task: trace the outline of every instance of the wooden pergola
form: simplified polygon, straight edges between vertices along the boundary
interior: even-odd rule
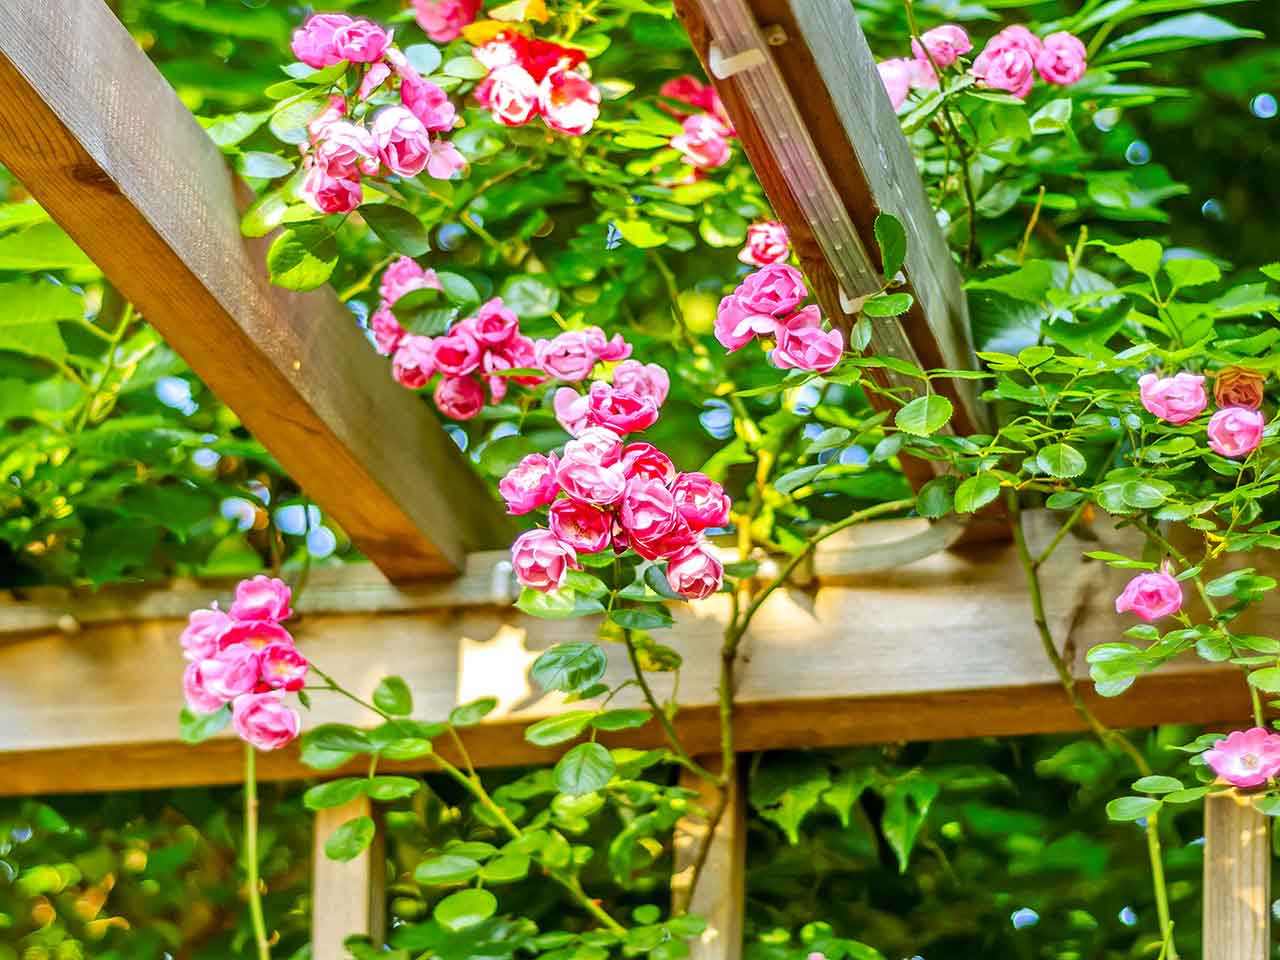
[[[317,502],[343,526],[371,563],[317,572],[302,599],[298,634],[310,658],[366,694],[393,666],[411,685],[418,712],[431,718],[485,693],[499,697],[499,709],[465,736],[470,753],[482,767],[548,762],[551,756],[522,739],[526,724],[567,708],[530,684],[527,667],[550,643],[594,636],[594,623],[531,619],[513,608],[514,587],[505,549],[510,526],[426,406],[393,383],[331,290],[294,295],[268,285],[261,242],[241,238],[238,214],[252,195],[102,0],[0,0],[0,74],[10,95],[0,115],[0,159]],[[743,648],[737,689],[736,742],[742,751],[1082,729],[1036,632],[1014,547],[999,540],[958,548],[959,523],[900,520],[865,525],[822,544],[802,582],[774,593],[756,618]],[[868,289],[855,289],[856,263],[833,251],[778,152],[773,119],[753,108],[763,89],[800,120],[818,185],[838,198],[849,237],[873,252],[872,222],[880,210],[894,213],[909,230],[904,282],[917,301],[910,315],[878,324],[871,348],[930,367],[973,367],[961,283],[848,0],[676,0],[679,14],[712,77],[828,315],[839,318]],[[177,739],[182,659],[177,637],[188,611],[229,594],[229,583],[183,583],[89,593],[42,587],[0,601],[0,795],[29,795],[237,782],[241,773],[239,741],[221,737],[193,748]],[[1207,811],[1205,940],[1222,948],[1211,960],[1262,960],[1268,948],[1269,862],[1266,824],[1248,807],[1218,799]],[[1136,549],[1131,540],[1100,525],[1073,536],[1045,565],[1047,619],[1087,687],[1083,652],[1119,633],[1111,603],[1123,576],[1080,555],[1084,549]],[[1234,668],[1194,660],[1173,665],[1113,701],[1085,694],[1101,719],[1112,726],[1225,721],[1247,715],[1248,696]],[[678,730],[693,753],[717,751],[718,642],[728,611],[721,597],[677,609],[671,641],[685,656]],[[348,864],[315,857],[314,957],[339,960],[345,936],[381,929],[381,854],[376,846]],[[717,839],[695,909],[711,922],[696,957],[735,960],[741,941],[745,809],[741,789]],[[947,385],[963,433],[986,419],[970,381]],[[262,756],[261,775],[282,779],[314,775],[288,750]],[[360,722],[354,707],[337,698],[316,703],[310,722]],[[608,743],[658,747],[662,737],[652,724]],[[1034,546],[1053,535],[1049,516],[1029,514],[1026,533]],[[318,814],[318,843],[354,809]],[[1280,605],[1269,601],[1254,615],[1274,618]],[[687,824],[677,851],[701,826]]]

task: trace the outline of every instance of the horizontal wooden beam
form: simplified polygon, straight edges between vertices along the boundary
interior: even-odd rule
[[[349,312],[328,288],[299,296],[272,286],[266,277],[263,243],[241,239],[238,210],[248,198],[246,186],[236,183],[219,151],[102,0],[66,0],[33,4],[25,0],[0,0],[0,77],[7,94],[0,116],[0,161],[11,171],[301,485],[390,578],[401,581],[457,572],[469,551],[500,546],[505,536],[505,520],[458,450],[420,399],[394,383],[384,361],[370,348]]]
[[[1023,577],[1012,546],[1000,544],[936,553],[887,572],[858,572],[859,555],[923,530],[923,520],[870,524],[836,546],[810,586],[777,591],[763,607],[744,643],[735,735],[741,751],[1075,730],[1080,721],[1064,699],[1032,623]],[[57,629],[11,636],[0,648],[0,794],[32,794],[233,782],[240,778],[240,746],[228,738],[193,747],[178,743],[176,716],[181,705],[180,618],[89,625],[72,637]],[[466,733],[476,763],[487,767],[547,762],[556,754],[523,741],[526,724],[570,707],[532,685],[527,669],[541,651],[558,642],[594,638],[593,620],[544,621],[501,606],[462,606],[366,614],[306,614],[295,630],[302,648],[322,669],[367,694],[385,674],[400,673],[413,689],[416,718],[439,719],[458,703],[493,694],[501,704],[488,721]],[[1060,545],[1042,570],[1054,635],[1077,651],[1076,673],[1087,676],[1082,654],[1097,643],[1119,638],[1128,621],[1112,609],[1125,574],[1080,558],[1081,549],[1135,550],[1132,539],[1096,526]],[[1168,665],[1114,700],[1087,697],[1105,721],[1117,726],[1245,721],[1250,704],[1237,669],[1193,659]],[[717,751],[718,642],[728,608],[722,595],[678,610],[674,629],[661,637],[684,656],[677,724],[691,753]],[[318,695],[307,725],[328,721],[368,723],[370,719],[345,701]],[[285,779],[310,775],[293,750],[263,755],[262,775]],[[609,743],[655,747],[662,739],[652,724]],[[1051,517],[1027,515],[1033,547],[1051,535]],[[611,647],[610,679],[624,678],[626,656]],[[1255,615],[1274,618],[1280,608],[1270,600]],[[656,677],[660,697],[669,687],[669,677]],[[841,573],[841,555],[853,571]]]

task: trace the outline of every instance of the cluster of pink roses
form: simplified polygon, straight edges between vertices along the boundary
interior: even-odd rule
[[[448,43],[460,36],[463,28],[474,22],[482,6],[482,0],[414,0],[415,17],[419,25],[433,42],[440,43]]]
[[[660,107],[681,121],[682,132],[671,138],[670,145],[681,153],[683,162],[693,167],[696,173],[717,168],[728,162],[731,154],[730,140],[736,136],[736,132],[714,87],[703,83],[691,75],[683,75],[665,82],[659,90],[661,96],[696,109],[688,111],[668,103],[660,103]]]
[[[721,588],[723,567],[705,543],[705,530],[729,523],[730,500],[720,485],[702,473],[677,473],[670,459],[650,444],[641,442],[624,443],[621,434],[606,426],[589,426],[565,445],[562,455],[529,454],[503,478],[498,487],[512,514],[524,514],[548,506],[548,526],[523,533],[512,545],[512,564],[520,584],[546,593],[563,587],[569,570],[581,570],[578,553],[596,553],[612,548],[618,555],[630,549],[649,561],[666,561],[666,576],[673,590],[688,599],[703,599]]]
[[[616,365],[612,371],[612,383],[595,380],[584,394],[571,387],[560,387],[552,400],[557,420],[566,431],[575,438],[591,427],[604,427],[621,435],[644,430],[656,421],[670,388],[669,375],[661,365],[628,359]]]
[[[239,583],[229,612],[214,607],[193,611],[180,638],[188,664],[183,680],[185,698],[190,711],[209,714],[231,703],[233,728],[242,739],[262,750],[274,750],[297,738],[300,724],[298,713],[283,703],[286,692],[303,689],[310,664],[295,646],[292,636],[280,623],[291,616],[291,589],[280,580],[260,575]]]
[[[1041,39],[1023,25],[1013,25],[1002,30],[990,40],[972,64],[972,75],[983,86],[1024,98],[1030,93],[1037,75],[1050,85],[1067,86],[1079,81],[1087,69],[1085,45],[1069,32],[1055,32]],[[933,68],[945,70],[974,48],[972,42],[962,26],[946,24],[924,32],[920,41],[912,40],[913,57],[887,60],[877,64],[881,77],[895,110],[903,105],[911,89],[931,89],[938,86],[939,79]]]
[[[394,75],[399,81],[399,103],[380,107],[366,124],[349,120],[347,99],[333,95],[324,111],[308,124],[309,142],[301,146],[307,173],[300,193],[311,205],[325,214],[346,214],[359,206],[363,198],[362,177],[384,173],[411,178],[425,171],[435,179],[450,179],[466,166],[466,160],[442,134],[453,128],[457,112],[442,89],[419,75],[399,49],[391,45],[391,35],[372,22],[339,14],[316,14],[293,33],[292,51],[304,64],[319,69],[345,61],[365,68],[356,98],[367,102]]]
[[[475,91],[476,100],[492,113],[495,120],[506,126],[522,126],[539,115],[547,127],[564,135],[581,136],[590,130],[599,114],[601,92],[577,69],[586,59],[584,51],[504,30],[474,50],[474,55],[489,71]]]
[[[738,255],[739,261],[749,265],[761,267],[787,260],[790,253],[789,234],[785,225],[776,221],[764,221],[751,224],[747,229],[746,244]]]
[[[736,351],[758,336],[775,339],[776,345],[769,356],[773,364],[781,369],[798,369],[825,373],[834,368],[842,356],[844,345],[843,336],[839,330],[823,331],[820,307],[811,305],[796,309],[809,294],[799,271],[785,263],[773,263],[749,274],[732,293],[720,301],[714,326],[715,337],[730,352]]]
[[[1261,444],[1266,421],[1260,409],[1264,395],[1265,378],[1257,373],[1239,368],[1226,368],[1216,376],[1214,393],[1219,408],[1211,417],[1206,428],[1209,448],[1222,456],[1235,459],[1246,456]],[[1205,376],[1180,372],[1171,377],[1160,377],[1150,372],[1139,379],[1140,398],[1144,408],[1168,424],[1183,425],[1197,418],[1207,408],[1208,400],[1204,385]]]
[[[1260,786],[1280,775],[1280,737],[1261,727],[1255,727],[1245,731],[1234,731],[1226,737],[1215,742],[1213,746],[1202,754],[1207,765],[1221,778],[1235,787],[1248,788]]]

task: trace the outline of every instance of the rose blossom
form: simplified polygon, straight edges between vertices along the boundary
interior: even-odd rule
[[[209,691],[205,687],[200,662],[189,662],[183,674],[183,686],[184,698],[188,708],[194,713],[205,714],[215,711],[222,707],[227,701]]]
[[[728,162],[731,152],[728,141],[729,131],[723,122],[714,116],[705,113],[687,117],[682,123],[682,133],[671,138],[670,145],[681,153],[685,163],[702,170],[718,168]]]
[[[241,581],[236,588],[235,600],[229,611],[231,617],[240,620],[265,620],[284,621],[293,615],[290,608],[291,590],[282,580],[261,575],[257,575],[251,579]]]
[[[434,140],[430,146],[430,154],[426,168],[428,175],[435,179],[444,180],[453,179],[468,166],[466,159],[451,141],[443,140]]]
[[[538,108],[545,124],[554,131],[571,136],[581,136],[590,130],[600,112],[601,93],[591,82],[575,71],[558,67],[549,71],[540,84],[538,94]]]
[[[1202,754],[1207,765],[1220,777],[1235,787],[1246,788],[1260,786],[1280,774],[1280,737],[1261,727],[1255,727],[1245,731],[1234,731],[1226,737],[1215,742],[1211,748]]]
[[[663,83],[659,90],[660,96],[679,102],[714,115],[727,124],[727,116],[718,93],[712,85],[704,83],[692,75],[686,74],[669,80]],[[658,107],[682,120],[695,111],[682,110],[668,103],[660,103]]]
[[[414,0],[415,16],[418,23],[431,40],[437,43],[448,43],[461,35],[462,28],[474,22],[482,5],[482,0]]]
[[[392,68],[384,62],[379,62],[371,65],[365,75],[357,92],[357,98],[362,101],[368,100],[382,85],[391,74]]]
[[[700,472],[681,473],[673,484],[671,492],[679,513],[694,530],[725,526],[729,523],[731,501],[721,485]]]
[[[440,132],[452,129],[456,120],[456,109],[442,88],[420,76],[407,62],[396,71],[401,78],[400,92],[402,104],[419,119],[428,130]]]
[[[983,52],[1007,49],[1020,49],[1034,56],[1038,55],[1043,48],[1043,43],[1030,29],[1020,24],[1015,24],[1003,29],[993,37],[988,42]]]
[[[337,51],[334,44],[334,35],[337,30],[352,23],[352,17],[340,14],[316,14],[306,20],[292,35],[291,48],[294,55],[302,62],[315,69],[321,69],[340,62],[343,58]]]
[[[537,369],[536,347],[534,341],[516,331],[502,346],[490,349],[485,356],[485,371],[501,369]],[[527,386],[535,386],[545,382],[548,378],[540,373],[513,377],[514,382]]]
[[[576,437],[587,428],[590,404],[589,397],[570,387],[561,387],[554,393],[553,408],[557,420],[567,433]]]
[[[575,439],[566,443],[562,459],[571,457],[576,459],[606,466],[611,466],[620,462],[624,448],[618,433],[599,426],[587,428]]]
[[[666,574],[669,584],[675,592],[688,599],[704,599],[717,591],[723,583],[723,565],[708,549],[705,544],[697,543],[668,560]]]
[[[677,515],[674,523],[669,530],[651,538],[644,538],[627,534],[627,544],[644,558],[650,560],[669,558],[681,553],[698,543],[699,536],[681,516]]]
[[[587,421],[590,426],[606,427],[621,436],[629,433],[643,431],[657,421],[659,414],[658,404],[652,396],[644,396],[620,389],[602,381],[592,382],[588,395],[588,408]]]
[[[779,324],[779,338],[777,346],[771,355],[772,362],[783,370],[792,368],[821,373],[827,373],[838,364],[842,355],[844,343],[842,333],[838,330],[824,331],[815,326],[803,326],[791,327]]]
[[[776,327],[776,321],[772,315],[747,308],[738,296],[732,294],[724,297],[719,303],[714,323],[714,334],[718,342],[730,352],[734,352],[747,344],[758,335],[772,336]]]
[[[1085,46],[1078,38],[1068,32],[1056,32],[1044,38],[1042,51],[1035,55],[1035,68],[1043,80],[1054,85],[1065,86],[1073,84],[1083,76],[1087,68]]]
[[[452,419],[461,420],[471,419],[478,414],[485,404],[484,388],[472,377],[443,376],[437,385],[433,395],[434,402],[441,413]]]
[[[239,646],[244,646],[256,651],[272,643],[294,644],[293,638],[286,628],[273,620],[256,620],[254,621],[235,621],[220,633],[218,639],[218,650],[222,651]]]
[[[1260,411],[1242,407],[1227,407],[1217,411],[1210,419],[1207,429],[1210,449],[1224,457],[1235,458],[1246,456],[1261,444],[1266,420]]]
[[[785,260],[789,254],[789,235],[786,226],[776,221],[766,221],[752,224],[747,229],[746,245],[738,254],[739,261],[753,266],[764,266]]]
[[[393,354],[392,373],[395,380],[408,389],[420,389],[427,384],[435,372],[434,349],[434,342],[432,338],[413,334],[404,334]]]
[[[187,627],[183,630],[180,639],[186,659],[196,661],[212,656],[218,648],[218,639],[222,632],[233,623],[232,618],[226,613],[215,608],[194,610],[189,614]]]
[[[594,553],[604,550],[611,544],[612,516],[599,508],[573,499],[559,499],[551,505],[549,513],[549,525],[551,530],[559,539],[579,552]]]
[[[380,59],[392,39],[381,27],[365,19],[356,19],[340,26],[335,30],[332,37],[333,49],[339,58],[355,63],[372,63]]]
[[[534,529],[521,534],[512,545],[512,563],[518,582],[527,587],[542,592],[551,592],[563,586],[569,569],[581,570],[574,549],[561,541],[548,529]]]
[[[776,263],[761,268],[746,277],[735,292],[743,308],[749,311],[778,317],[796,308],[808,295],[802,276],[798,270],[788,264]]]
[[[1207,398],[1203,385],[1205,377],[1185,372],[1181,372],[1172,377],[1160,378],[1152,373],[1144,374],[1138,381],[1142,405],[1151,413],[1170,424],[1181,425],[1195,419],[1207,407]]]
[[[1214,378],[1214,399],[1220,407],[1243,407],[1256,410],[1260,408],[1264,398],[1266,375],[1254,371],[1238,367],[1226,367],[1219,371]]]
[[[1034,84],[1035,62],[1033,55],[1018,47],[1008,46],[993,51],[990,44],[974,62],[973,72],[984,87],[1005,91],[1018,98],[1025,98],[1030,92]]]
[[[482,347],[466,330],[459,330],[456,326],[448,335],[434,339],[434,356],[436,368],[446,375],[460,377],[472,373],[480,366]]]
[[[670,379],[665,369],[657,363],[644,364],[635,360],[629,359],[620,363],[613,370],[613,384],[615,388],[643,397],[651,398],[657,406],[661,406],[669,393]]]
[[[499,482],[498,488],[507,505],[507,513],[511,515],[522,515],[552,502],[559,493],[560,488],[555,476],[557,461],[554,454],[545,455],[535,453],[524,456]]]
[[[657,481],[669,486],[675,479],[677,475],[673,464],[669,457],[650,444],[642,442],[634,442],[623,447],[620,461],[624,472],[628,480],[637,477]]]
[[[680,516],[673,493],[662,482],[638,477],[627,482],[619,513],[619,521],[631,540],[653,541],[672,530]]]
[[[377,351],[384,356],[390,356],[395,353],[406,333],[390,308],[384,305],[370,317],[370,328],[373,333]]]
[[[592,352],[597,360],[611,362],[623,360],[631,356],[632,348],[620,333],[615,333],[612,338],[608,338],[603,330],[597,326],[590,326],[583,329],[588,347]]]
[[[1153,622],[1175,613],[1181,608],[1183,593],[1178,581],[1165,570],[1157,572],[1149,572],[1140,574],[1129,581],[1121,595],[1116,598],[1115,607],[1117,613],[1131,611],[1146,622]]]
[[[379,111],[373,119],[371,131],[383,163],[391,172],[404,177],[413,177],[420,173],[427,165],[431,152],[430,135],[423,122],[404,106],[390,106]]]
[[[627,484],[622,468],[618,464],[606,465],[576,456],[567,448],[558,465],[556,476],[561,486],[568,495],[582,501],[603,506],[615,503],[622,497]]]
[[[301,654],[293,644],[273,643],[262,648],[259,652],[260,673],[262,681],[272,688],[293,691],[301,690],[304,685],[309,666],[307,659]]]
[[[573,382],[584,380],[589,376],[596,362],[596,353],[591,347],[586,331],[569,329],[550,340],[537,341],[537,365],[555,379]]]
[[[246,644],[236,644],[220,651],[212,657],[199,662],[199,685],[208,696],[218,698],[223,702],[228,702],[241,695],[252,691],[258,683],[260,672],[258,651]]]
[[[539,90],[538,84],[523,66],[513,63],[494,68],[475,90],[475,96],[480,104],[490,110],[495,120],[507,126],[520,126],[531,120],[538,108]]]
[[[266,751],[278,749],[293,741],[299,735],[300,719],[297,713],[283,703],[284,694],[280,690],[237,697],[233,704],[232,721],[236,733],[244,740],[259,749]]]
[[[323,137],[325,129],[331,124],[344,118],[346,114],[346,99],[340,95],[331,95],[323,111],[310,121],[307,125],[308,134],[312,142],[318,141]]]
[[[911,60],[904,58],[897,58],[877,62],[877,70],[894,110],[898,111],[906,100],[912,85]]]
[[[483,304],[476,313],[473,329],[476,339],[483,345],[491,348],[502,346],[517,332],[519,321],[515,312],[505,306],[501,297],[495,297]]]
[[[372,175],[378,173],[379,165],[377,147],[368,131],[363,127],[345,120],[336,120],[323,127],[322,137],[316,145],[314,155],[316,165],[330,177],[344,179],[357,179],[360,173]]]
[[[394,305],[399,299],[408,293],[420,289],[429,289],[442,290],[437,275],[433,269],[424,269],[411,258],[407,256],[402,256],[386,269],[380,282],[379,291],[381,299],[390,305]]]
[[[940,70],[951,66],[961,55],[970,51],[974,47],[964,28],[954,24],[945,24],[926,31],[922,34],[923,46],[919,40],[913,39],[911,45],[914,57],[927,65],[930,57]]]
[[[353,211],[361,204],[363,193],[359,180],[329,177],[319,166],[313,166],[305,178],[300,191],[303,198],[316,209],[325,214],[344,214]]]

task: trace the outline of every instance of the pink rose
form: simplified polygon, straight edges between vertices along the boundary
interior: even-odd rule
[[[539,85],[524,67],[512,63],[494,68],[475,90],[476,99],[484,107],[490,110],[495,120],[506,126],[520,126],[531,120],[538,108]]]
[[[1260,411],[1242,407],[1225,407],[1214,413],[1207,428],[1210,449],[1224,457],[1237,458],[1246,456],[1261,444],[1266,420]]]
[[[693,529],[698,530],[729,525],[731,501],[721,485],[700,472],[680,473],[671,489],[677,510]]]
[[[334,42],[334,35],[337,30],[352,23],[352,17],[340,14],[318,14],[309,18],[292,35],[291,48],[294,55],[302,62],[315,69],[321,69],[337,63],[344,59],[336,50]]]
[[[431,155],[432,146],[429,132],[420,119],[403,106],[390,106],[379,111],[373,120],[371,131],[383,163],[392,172],[403,177],[414,177],[426,167]]]
[[[753,340],[757,335],[772,336],[776,326],[775,318],[769,314],[747,309],[738,296],[729,294],[720,301],[714,323],[714,333],[717,340],[730,352],[734,352]]]
[[[539,528],[521,534],[512,545],[512,563],[517,580],[524,586],[542,592],[551,592],[563,586],[569,569],[581,570],[574,549],[561,541],[549,530]]]
[[[1280,774],[1280,737],[1261,727],[1255,727],[1245,731],[1234,731],[1226,737],[1215,742],[1213,746],[1202,754],[1207,765],[1221,778],[1235,787],[1246,788],[1260,786]]]
[[[992,38],[985,47],[983,52],[1006,49],[1010,48],[1023,50],[1034,57],[1039,54],[1043,47],[1042,42],[1031,30],[1020,24],[1015,24],[1003,29]]]
[[[234,622],[228,614],[215,608],[194,610],[189,614],[187,626],[179,638],[184,651],[184,657],[189,660],[198,661],[213,655],[218,650],[218,637]]]
[[[630,540],[652,541],[670,531],[676,525],[679,515],[674,495],[663,482],[636,477],[627,481],[618,519]]]
[[[325,129],[331,124],[346,118],[346,99],[340,95],[331,95],[324,110],[307,124],[307,131],[312,142],[318,141],[323,137]]]
[[[1134,577],[1115,601],[1116,613],[1131,611],[1146,622],[1152,622],[1175,613],[1181,608],[1183,593],[1177,580],[1164,570],[1157,572],[1147,572]]]
[[[435,43],[447,43],[459,37],[463,28],[474,22],[482,4],[482,0],[414,0],[415,18],[422,29]]]
[[[692,75],[687,74],[664,81],[659,90],[660,96],[709,112],[714,112],[707,101],[707,91],[714,93],[714,89]],[[680,119],[687,117],[693,111],[683,111],[667,103],[659,103],[660,108]]]
[[[746,244],[738,256],[739,261],[753,266],[763,266],[786,260],[789,254],[789,236],[787,228],[782,223],[775,221],[764,221],[748,226]]]
[[[416,116],[429,131],[443,132],[452,129],[456,121],[456,109],[444,90],[433,83],[419,76],[413,68],[407,64],[399,72],[401,79],[400,93],[402,104]]]
[[[461,377],[476,371],[480,365],[482,349],[479,343],[466,330],[455,327],[448,335],[434,339],[434,356],[436,369],[449,376]]]
[[[620,462],[627,479],[642,478],[656,481],[669,486],[675,479],[677,475],[673,464],[669,457],[650,444],[641,442],[634,442],[623,447]]]
[[[481,344],[490,348],[500,347],[509,341],[518,330],[519,319],[511,309],[504,306],[503,300],[498,296],[488,301],[480,307],[475,316],[474,335]]]
[[[611,514],[595,506],[572,499],[560,499],[551,504],[549,515],[549,527],[556,537],[579,552],[592,553],[600,552],[610,545],[613,522]]]
[[[379,62],[371,65],[363,78],[357,92],[357,98],[362,101],[368,100],[382,85],[391,74],[392,68],[384,62]]]
[[[761,268],[746,277],[735,291],[741,306],[748,312],[778,317],[793,310],[807,297],[808,292],[800,272],[789,264],[775,263]]]
[[[522,515],[554,501],[560,490],[556,477],[557,461],[554,454],[546,455],[534,453],[526,456],[504,476],[497,486],[507,505],[507,513],[511,515]]]
[[[596,352],[592,349],[587,333],[581,330],[568,330],[549,340],[537,341],[537,365],[555,379],[573,382],[584,380],[589,376],[596,362]]]
[[[370,327],[374,335],[376,348],[381,355],[390,356],[395,353],[406,333],[390,308],[384,305],[370,317]]]
[[[912,50],[915,58],[927,64],[930,56],[940,70],[949,67],[963,54],[972,50],[972,42],[963,28],[954,24],[945,24],[926,31],[922,34],[923,46],[916,40],[912,39]]]
[[[211,692],[206,688],[201,668],[201,662],[189,662],[183,674],[183,689],[185,702],[192,713],[203,714],[214,712],[223,706],[227,701],[221,697]]]
[[[536,353],[536,346],[533,340],[517,332],[500,347],[492,348],[485,354],[484,369],[488,371],[503,369],[536,369],[538,365]],[[538,373],[530,375],[513,377],[514,382],[527,386],[536,386],[547,381],[547,377]]]
[[[309,666],[307,659],[301,654],[293,644],[273,643],[262,648],[259,654],[261,680],[271,688],[292,691],[300,690],[304,686]]]
[[[230,609],[230,616],[238,620],[263,620],[284,621],[293,615],[290,607],[291,591],[288,585],[281,580],[263,575],[258,575],[250,579],[243,580],[237,585],[235,599]]]
[[[538,108],[545,124],[554,131],[571,136],[581,136],[590,130],[600,112],[601,93],[591,82],[575,71],[559,67],[548,71],[538,88]]]
[[[975,60],[973,72],[983,86],[993,89],[1005,91],[1018,98],[1026,98],[1033,86],[1035,73],[1033,56],[1025,50],[1011,46],[989,54],[989,47]]]
[[[332,40],[334,50],[339,58],[355,63],[372,63],[380,59],[390,43],[390,36],[379,26],[365,19],[356,19],[338,27],[333,33]]]
[[[588,395],[588,424],[592,426],[605,427],[622,436],[629,433],[642,431],[657,421],[659,414],[658,404],[652,396],[644,396],[620,389],[601,381],[595,381],[591,385]]]
[[[322,137],[316,145],[314,155],[316,166],[333,178],[358,180],[361,173],[372,175],[379,171],[377,147],[368,131],[364,128],[345,120],[336,120],[323,127]]]
[[[578,500],[602,506],[610,505],[622,498],[627,482],[621,466],[617,464],[605,465],[575,456],[567,446],[565,452],[558,465],[556,477],[566,494]]]
[[[316,166],[311,168],[303,182],[300,192],[304,200],[322,213],[331,214],[345,214],[354,210],[361,204],[363,192],[359,181],[355,179],[345,179],[329,177],[320,167]]]
[[[907,98],[912,85],[911,60],[904,58],[897,58],[877,62],[877,70],[894,110],[899,111]]]
[[[669,530],[649,538],[627,535],[627,545],[645,559],[654,560],[669,558],[681,553],[697,544],[699,536],[682,517],[677,514],[675,521]]]
[[[443,376],[436,387],[433,398],[438,410],[447,417],[458,420],[466,420],[475,417],[485,405],[485,397],[483,388],[474,378],[467,376],[461,377]]]
[[[605,466],[611,466],[620,462],[624,448],[618,434],[611,430],[597,426],[587,428],[575,439],[566,443],[562,458],[572,458]]]
[[[235,644],[220,651],[212,657],[198,662],[199,676],[198,684],[210,698],[216,698],[225,703],[254,689],[260,679],[259,652],[248,644]]]
[[[587,428],[589,420],[590,402],[589,397],[570,387],[561,387],[554,393],[553,406],[557,422],[572,436],[577,436]]]
[[[1035,66],[1042,79],[1051,84],[1063,86],[1074,84],[1083,76],[1087,68],[1085,46],[1081,41],[1069,32],[1057,32],[1045,37],[1042,49],[1035,57]]]
[[[1181,372],[1172,377],[1160,378],[1149,372],[1138,380],[1142,405],[1151,413],[1170,424],[1181,425],[1195,419],[1206,407],[1208,402],[1202,376]]]
[[[598,326],[592,326],[582,329],[587,339],[587,345],[598,361],[612,362],[623,360],[631,356],[632,348],[619,332],[614,334],[612,338],[608,338],[604,331]]]
[[[399,384],[409,389],[416,390],[426,386],[435,372],[434,347],[435,342],[432,338],[405,333],[394,351],[392,367],[392,375]]]
[[[727,163],[732,152],[727,139],[731,132],[719,118],[707,113],[686,117],[682,123],[682,133],[671,138],[670,145],[681,153],[684,162],[700,170],[715,169]]]
[[[283,703],[284,693],[280,690],[237,697],[233,704],[232,721],[234,730],[246,742],[261,750],[267,751],[281,748],[297,738],[300,727],[300,719],[297,713]]]
[[[643,397],[651,398],[659,407],[663,404],[669,392],[670,386],[670,377],[662,366],[656,363],[644,364],[636,360],[628,359],[618,364],[613,371],[613,384],[615,388]]]
[[[933,89],[938,87],[940,82],[938,77],[928,62],[912,58],[905,61],[911,88],[916,89]]]
[[[408,293],[420,289],[431,289],[440,290],[441,286],[434,270],[424,269],[408,256],[402,256],[387,268],[381,280],[379,290],[381,299],[389,305],[393,305],[402,297]]]
[[[723,582],[723,565],[710,551],[704,543],[697,543],[668,560],[666,571],[668,582],[674,591],[689,599],[704,599],[719,590]]]
[[[824,331],[814,326],[801,326],[793,327],[778,325],[779,337],[777,346],[770,356],[774,365],[784,369],[798,369],[826,374],[838,364],[842,356],[844,343],[842,333],[838,330]]]
[[[254,621],[235,621],[220,633],[218,640],[219,652],[240,646],[244,646],[256,651],[272,643],[293,644],[293,638],[286,628],[273,620],[256,620]]]

